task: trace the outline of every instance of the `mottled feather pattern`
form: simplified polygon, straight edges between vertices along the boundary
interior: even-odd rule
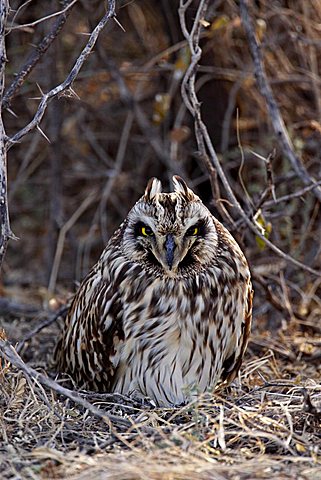
[[[251,326],[252,292],[249,268],[244,256],[234,239],[179,177],[174,177],[174,193],[161,193],[161,183],[155,179],[148,184],[144,195],[134,206],[123,223],[110,240],[97,263],[84,280],[74,298],[67,317],[63,332],[56,349],[57,364],[60,370],[65,371],[84,388],[130,394],[135,391],[148,396],[162,407],[186,402],[192,392],[204,392],[220,384],[232,381],[239,369],[246,348]]]

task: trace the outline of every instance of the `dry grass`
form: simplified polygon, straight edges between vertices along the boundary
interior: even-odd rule
[[[67,399],[49,390],[6,363],[2,363],[0,417],[1,421],[0,474],[3,479],[19,478],[38,479],[45,478],[100,479],[210,479],[281,478],[321,479],[321,375],[317,349],[320,345],[320,336],[302,332],[298,326],[292,325],[288,329],[292,334],[280,332],[272,338],[265,334],[254,332],[240,380],[229,389],[214,396],[209,394],[183,407],[171,409],[153,408],[147,400],[143,405],[141,400],[99,395],[84,395],[89,401],[99,408],[130,420],[132,427],[115,427],[103,422]],[[33,356],[44,372],[44,361],[51,349],[52,341],[57,332],[57,325],[53,325],[36,336],[25,350],[31,366],[35,367]],[[13,336],[12,322],[7,325],[9,330]],[[16,322],[14,336],[19,336]],[[20,329],[25,326],[20,319]]]

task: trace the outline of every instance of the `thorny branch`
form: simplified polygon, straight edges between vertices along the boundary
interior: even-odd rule
[[[22,129],[10,138],[7,139],[6,146],[8,149],[14,144],[20,141],[26,134],[30,133],[33,129],[38,127],[43,117],[49,102],[55,97],[69,89],[72,93],[72,85],[84,63],[93,50],[99,35],[110,19],[115,17],[115,0],[110,0],[108,4],[108,8],[106,12],[91,34],[88,41],[76,61],[68,76],[66,78],[62,83],[55,87],[47,93],[43,95],[33,119]]]
[[[247,0],[240,0],[240,10],[242,21],[246,31],[249,46],[254,63],[255,76],[259,89],[267,104],[270,119],[277,139],[284,154],[290,162],[293,169],[304,184],[309,185],[316,182],[308,173],[300,158],[296,154],[286,128],[267,78],[264,66],[261,48],[257,40],[248,10]],[[313,190],[313,194],[321,201],[321,188],[318,187]]]
[[[9,239],[12,235],[10,227],[9,218],[7,198],[7,164],[6,143],[5,145],[6,136],[2,116],[2,107],[1,106],[0,115],[0,222],[1,226],[0,237],[0,268],[1,268]],[[5,35],[5,30],[9,8],[8,0],[0,0],[0,99],[2,100],[4,91],[5,79],[5,70],[7,58],[6,58]]]
[[[186,22],[186,11],[191,4],[191,0],[180,0],[179,14],[182,31],[190,49],[191,55],[191,61],[183,79],[181,91],[184,103],[194,118],[195,126],[195,133],[201,160],[207,169],[211,180],[215,177],[216,171],[224,187],[229,200],[239,215],[254,234],[263,240],[268,247],[282,258],[298,267],[315,275],[321,276],[320,272],[302,263],[284,252],[264,236],[262,232],[254,222],[254,220],[250,219],[238,201],[231,187],[218,158],[214,148],[206,126],[202,119],[200,104],[196,92],[195,86],[197,67],[202,55],[202,51],[199,45],[199,41],[202,27],[207,11],[209,0],[201,0],[199,4],[197,12],[194,16],[195,20],[190,31],[188,30]],[[309,184],[312,184],[312,179],[308,176]]]
[[[9,31],[21,29],[29,27],[33,27],[45,21],[55,17],[59,15],[64,14],[74,6],[74,4],[79,0],[67,0],[67,4],[63,9],[59,11],[41,18],[33,22],[25,24],[19,25],[17,25],[9,27]],[[22,7],[23,6],[20,6],[16,13],[16,14],[12,22],[13,24],[18,12]],[[25,2],[24,6],[25,5],[29,2]]]
[[[16,95],[28,76],[44,54],[57,37],[64,25],[71,12],[75,2],[71,0],[68,0],[68,6],[62,11],[52,27],[51,31],[45,36],[37,46],[33,48],[25,63],[15,77],[15,78],[7,90],[2,101],[2,109],[8,109],[14,96]]]
[[[43,95],[38,107],[37,111],[32,120],[22,129],[10,138],[6,136],[2,119],[0,115],[0,220],[1,225],[0,240],[0,269],[5,254],[9,238],[13,236],[10,228],[7,195],[7,169],[6,162],[7,150],[14,144],[18,142],[35,128],[40,130],[39,125],[43,117],[49,103],[52,99],[68,89],[72,92],[72,85],[83,65],[92,51],[100,33],[111,18],[115,18],[115,0],[109,0],[107,11],[95,28],[91,34],[88,41],[76,61],[68,76],[62,83]],[[42,41],[38,46],[35,54],[29,58],[26,64],[21,70],[16,79],[9,88],[8,93],[4,96],[6,56],[5,41],[5,33],[9,8],[8,0],[0,0],[0,89],[1,111],[5,108],[9,108],[11,100],[41,56],[45,52],[61,29],[66,20],[68,13],[68,9],[76,2],[70,2],[55,24],[52,30]]]

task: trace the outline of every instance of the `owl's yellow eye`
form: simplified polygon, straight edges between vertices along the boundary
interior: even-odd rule
[[[186,235],[189,236],[197,236],[199,233],[199,228],[195,226],[194,226],[192,227],[191,227],[187,230]]]
[[[151,228],[147,226],[142,226],[141,229],[141,234],[144,236],[153,236],[154,234]]]

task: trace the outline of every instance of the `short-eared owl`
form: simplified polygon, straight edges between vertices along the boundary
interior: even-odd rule
[[[66,372],[84,388],[129,394],[135,390],[153,399],[157,405],[164,406],[184,403],[191,392],[203,392],[223,382],[229,383],[238,372],[246,348],[251,326],[252,291],[249,268],[242,251],[229,233],[179,177],[174,176],[174,193],[162,193],[160,180],[150,179],[144,194],[133,207],[124,221],[111,238],[97,263],[83,281],[71,305],[62,335],[56,349],[56,358],[59,369]]]

